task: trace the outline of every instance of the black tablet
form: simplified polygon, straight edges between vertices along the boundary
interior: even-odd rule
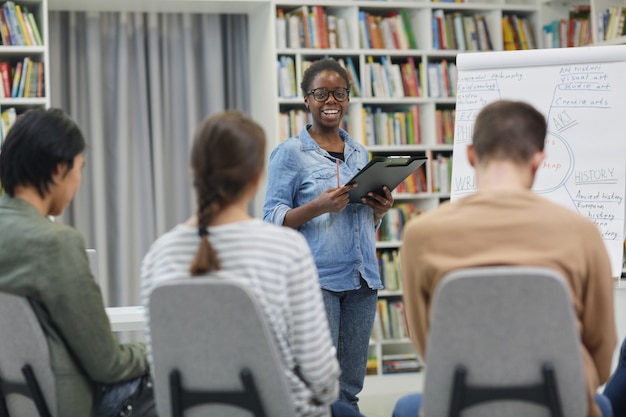
[[[387,186],[392,191],[413,172],[426,162],[427,157],[423,156],[374,156],[367,165],[362,168],[347,184],[355,183],[359,186],[349,191],[350,202],[355,203],[360,203],[362,197],[366,196],[369,192],[375,192],[384,196],[383,186]]]

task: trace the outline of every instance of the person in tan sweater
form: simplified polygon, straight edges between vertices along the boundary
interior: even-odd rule
[[[493,265],[532,265],[552,268],[564,276],[571,290],[572,303],[578,323],[589,399],[588,417],[612,416],[610,402],[596,391],[609,377],[612,358],[617,341],[613,305],[613,284],[609,259],[600,232],[592,221],[531,191],[536,173],[545,157],[544,145],[547,129],[545,117],[526,102],[498,101],[485,106],[475,121],[472,144],[468,146],[467,159],[475,169],[477,191],[452,203],[448,203],[409,222],[404,231],[401,258],[402,279],[405,308],[412,340],[420,355],[427,364],[426,350],[430,307],[437,284],[446,273],[460,268]],[[421,399],[418,394],[400,398],[394,411],[394,417],[415,416]]]

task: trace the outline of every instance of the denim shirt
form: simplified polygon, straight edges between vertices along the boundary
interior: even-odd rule
[[[369,206],[358,203],[349,203],[345,209],[340,212],[323,214],[310,220],[299,227],[299,231],[304,235],[310,246],[319,273],[321,288],[333,291],[346,291],[360,288],[361,275],[371,289],[382,289],[376,256],[376,227],[373,210]],[[336,159],[320,147],[308,132],[309,124],[297,135],[278,145],[271,153],[269,164],[267,189],[263,210],[263,219],[282,226],[286,214],[289,210],[303,205],[315,199],[326,190],[337,187]],[[341,185],[343,185],[368,163],[369,157],[367,150],[361,145],[352,140],[346,131],[340,129],[339,133],[344,142],[344,161],[339,160]]]

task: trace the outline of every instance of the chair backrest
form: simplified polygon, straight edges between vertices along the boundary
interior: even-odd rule
[[[554,368],[564,417],[586,417],[588,404],[579,335],[576,324],[570,294],[566,283],[558,273],[547,268],[515,266],[495,266],[456,270],[446,275],[438,285],[431,308],[429,336],[427,345],[423,408],[426,417],[448,415],[455,367],[461,363],[467,370],[467,383],[479,386],[521,386],[540,382],[542,365],[549,362]],[[482,403],[466,409],[463,417],[518,416],[550,416],[549,410],[539,405],[517,401]]]
[[[163,283],[154,289],[149,300],[149,324],[155,395],[159,417],[171,417],[171,399],[168,383],[171,371],[177,369],[181,375],[182,385],[187,389],[210,391],[241,390],[240,372],[245,368],[249,369],[259,389],[261,402],[267,416],[278,417],[293,417],[295,412],[283,368],[283,363],[261,307],[251,291],[239,284],[208,278],[191,278]],[[250,417],[249,413],[231,406],[214,404],[192,408],[184,416],[199,416],[209,414],[214,417]]]
[[[32,391],[26,387],[27,383],[22,369],[24,365],[30,365],[39,386],[48,409],[52,415],[56,415],[56,397],[55,380],[51,365],[47,341],[37,318],[28,300],[22,297],[6,293],[0,293],[0,379],[3,384],[14,384],[23,385],[31,397]],[[10,417],[30,417],[41,415],[36,408],[34,400],[25,395],[12,393],[4,396]]]

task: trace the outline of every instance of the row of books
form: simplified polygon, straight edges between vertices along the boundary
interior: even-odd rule
[[[433,48],[437,50],[446,50],[448,49],[466,51],[489,51],[494,50],[487,21],[481,14],[462,14],[461,12],[445,13],[442,9],[433,10],[432,24],[433,38]]]
[[[277,8],[276,25],[276,44],[278,49],[291,48],[312,48],[319,49],[350,48],[347,24],[343,18],[327,13],[326,8],[318,5],[310,6],[305,5],[286,13],[283,8]]]
[[[502,17],[501,21],[502,25],[504,50],[519,50],[536,49],[537,45],[531,25],[530,20],[526,17],[520,17],[514,14],[510,14]]]
[[[367,56],[365,66],[363,70],[363,80],[360,79],[358,70],[351,57],[339,58],[338,62],[346,69],[350,81],[351,97],[399,98],[412,97],[420,97],[424,95],[424,62],[416,63],[414,57],[409,56],[399,62],[395,62],[388,56],[375,57]],[[456,91],[458,71],[455,63],[444,59],[438,62],[429,62],[426,67],[428,79],[429,96],[437,98],[456,97]],[[279,92],[279,96],[283,98],[292,98],[297,97],[297,80],[295,72],[295,62],[292,56],[280,56],[277,62],[277,72]],[[305,71],[313,62],[305,59],[302,63],[302,71]]]
[[[363,96],[368,97],[387,98],[418,97],[422,96],[421,69],[421,65],[416,65],[415,61],[413,57],[407,57],[406,61],[398,63],[393,62],[389,56],[382,56],[376,61],[373,56],[368,56],[364,71],[363,88]]]
[[[395,204],[382,219],[381,224],[377,232],[377,241],[398,241],[402,240],[402,234],[405,224],[412,218],[418,215],[422,212],[414,203],[406,203],[402,204]]]
[[[449,62],[444,58],[441,62],[430,62],[427,64],[428,86],[429,90],[428,93],[429,97],[442,98],[456,97],[457,93],[458,68],[454,62]]]
[[[279,139],[281,142],[299,133],[303,129],[306,124],[312,124],[313,120],[311,114],[307,111],[300,109],[290,109],[290,110],[279,113],[278,117]],[[344,115],[343,121],[341,127],[345,130],[349,131],[349,115]]]
[[[399,249],[394,249],[392,250],[378,250],[376,254],[377,256],[378,267],[381,279],[385,290],[392,291],[396,291],[401,290],[401,270],[399,256]]]
[[[621,37],[626,35],[626,26],[625,22],[626,18],[626,6],[613,6],[600,13],[598,17],[598,35],[597,39],[602,40],[609,40]]]
[[[573,47],[590,45],[592,42],[592,31],[590,19],[590,5],[575,5],[570,8],[568,19],[555,19],[542,27],[542,31],[544,43],[544,47],[549,48]]]
[[[395,111],[385,112],[379,107],[375,107],[365,106],[362,110],[363,134],[363,144],[367,146],[380,145],[415,145],[421,143],[420,124],[420,114],[418,105],[412,105],[408,109]]]
[[[375,15],[366,11],[359,11],[359,30],[361,42],[360,45],[362,49],[398,49],[402,50],[413,49],[417,49],[417,44],[410,17],[406,8],[383,15]]]
[[[388,354],[382,356],[382,374],[393,374],[409,372],[418,372],[422,370],[424,366],[415,353],[402,353],[398,354]],[[366,375],[378,375],[378,358],[373,355],[368,357],[367,368]]]
[[[454,138],[455,109],[437,109],[435,112],[436,142],[438,144],[453,144]]]
[[[36,46],[40,46],[44,44],[34,15],[28,10],[27,6],[16,5],[13,1],[6,1],[0,10],[0,38],[3,45]]]
[[[404,354],[384,355],[382,362],[382,374],[394,374],[410,372],[418,372],[422,370],[424,366],[415,353],[408,353]]]
[[[402,300],[390,300],[382,297],[378,299],[377,308],[377,312],[371,338],[378,340],[405,339],[409,337],[409,332],[406,319],[403,302]]]
[[[424,192],[428,192],[428,189],[425,171],[425,167],[426,166],[422,165],[414,172],[409,175],[406,180],[401,183],[396,187],[395,192],[398,193],[408,193],[415,194]]]
[[[43,97],[44,79],[44,71],[43,62],[35,62],[29,57],[25,57],[22,61],[18,61],[13,68],[10,63],[6,61],[0,62],[0,75],[2,83],[0,90],[0,98]]]

